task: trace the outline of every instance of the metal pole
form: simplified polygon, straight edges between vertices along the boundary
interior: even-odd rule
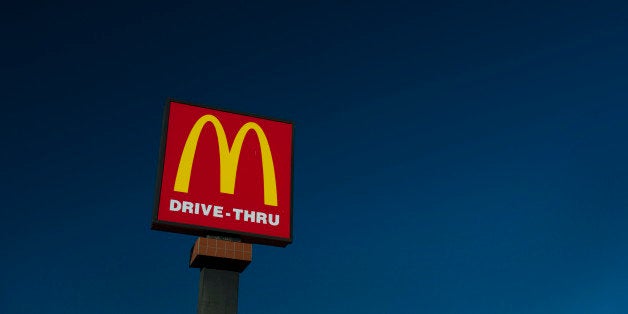
[[[237,314],[239,277],[239,272],[233,271],[212,269],[204,267],[200,270],[199,296],[198,303],[198,314]]]

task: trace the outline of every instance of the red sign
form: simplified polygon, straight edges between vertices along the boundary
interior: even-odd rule
[[[170,100],[166,106],[160,165],[161,172],[158,178],[157,196],[152,225],[153,229],[198,235],[217,234],[234,234],[249,242],[284,246],[292,242],[292,135],[293,127],[291,123],[235,113]]]

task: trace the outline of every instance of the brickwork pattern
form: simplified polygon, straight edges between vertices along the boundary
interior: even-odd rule
[[[195,267],[204,260],[219,260],[226,261],[231,260],[234,262],[243,262],[247,264],[251,262],[252,258],[252,244],[212,238],[208,238],[198,237],[193,247],[190,258],[190,266]]]

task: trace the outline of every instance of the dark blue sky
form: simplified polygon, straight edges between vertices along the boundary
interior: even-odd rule
[[[585,314],[628,313],[628,146],[628,5],[623,1],[568,1],[368,2],[240,2],[166,3],[153,1],[142,3],[15,3],[0,10],[2,114],[2,176],[0,313],[195,313],[199,272],[186,266],[194,237],[150,230],[163,107],[168,97],[289,120],[295,122],[294,243],[286,248],[254,246],[253,262],[240,278],[240,313],[492,313]]]

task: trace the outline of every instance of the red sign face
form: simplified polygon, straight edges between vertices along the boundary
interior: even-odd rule
[[[291,242],[292,202],[292,124],[273,120],[223,111],[174,101],[170,101],[166,107],[166,117],[162,138],[161,173],[152,225],[153,229],[198,235],[217,234],[236,234],[248,242],[285,246]]]

